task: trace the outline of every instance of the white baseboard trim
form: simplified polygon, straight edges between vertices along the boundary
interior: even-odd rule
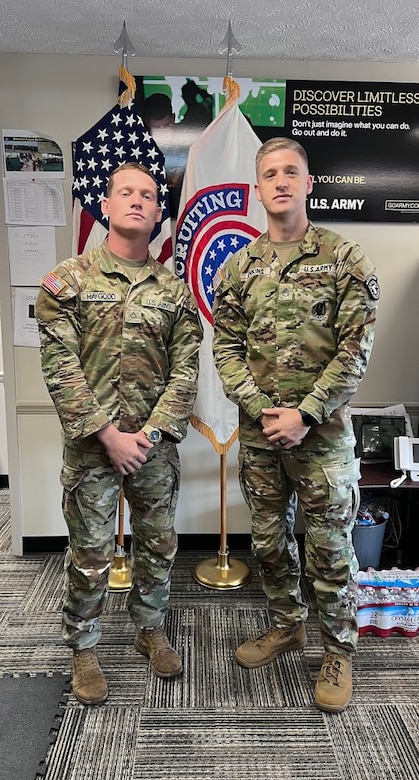
[[[54,415],[56,414],[54,405],[50,402],[46,401],[21,401],[16,404],[16,410],[18,415],[31,415],[35,414],[44,415]],[[394,406],[403,402],[407,412],[411,415],[419,415],[419,401],[417,402],[385,401],[387,402],[373,402],[354,404],[354,408],[385,408],[390,406]]]

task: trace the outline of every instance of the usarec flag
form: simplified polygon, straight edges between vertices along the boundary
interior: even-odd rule
[[[165,168],[163,155],[146,129],[142,119],[137,113],[133,100],[123,107],[117,104],[89,130],[77,139],[75,147],[73,191],[73,256],[100,245],[108,234],[108,221],[101,211],[101,202],[106,193],[106,186],[110,173],[124,162],[137,162],[147,166],[158,183],[160,205],[162,209],[162,221],[155,226],[150,243],[150,252],[154,258],[163,264],[172,267],[172,236]]]
[[[266,230],[266,218],[264,209],[254,195],[255,169],[255,157],[261,143],[235,101],[229,108],[221,112],[190,147],[180,200],[176,232],[175,266],[177,274],[186,281],[197,299],[204,332],[200,350],[200,367],[197,397],[191,421],[194,427],[209,438],[218,453],[225,453],[238,436],[238,409],[224,394],[215,366],[212,353],[213,327],[212,309],[214,290],[219,270],[231,255]]]

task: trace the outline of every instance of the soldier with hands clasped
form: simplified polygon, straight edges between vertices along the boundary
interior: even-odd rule
[[[292,139],[274,138],[263,144],[256,157],[256,195],[266,209],[269,231],[231,257],[223,268],[214,303],[214,356],[227,396],[240,407],[239,458],[241,489],[252,514],[252,548],[258,560],[272,624],[268,632],[243,644],[236,651],[237,662],[247,668],[262,666],[284,652],[304,648],[307,641],[305,625],[308,610],[300,591],[300,559],[293,530],[296,496],[305,522],[306,573],[313,582],[325,655],[315,689],[315,704],[324,711],[339,712],[349,704],[352,694],[352,658],[357,646],[357,563],[352,542],[352,529],[359,502],[359,463],[354,454],[354,438],[349,403],[366,370],[373,343],[379,287],[372,264],[357,245],[331,231],[309,223],[305,202],[313,187],[305,149]]]
[[[63,610],[63,639],[73,650],[73,690],[83,704],[94,704],[107,700],[107,684],[95,651],[101,635],[99,619],[106,602],[109,572],[115,549],[115,519],[121,487],[129,504],[133,550],[133,586],[128,598],[128,608],[137,630],[134,646],[149,658],[156,674],[166,678],[182,673],[182,661],[167,639],[163,624],[169,601],[171,571],[177,548],[174,517],[179,485],[179,459],[176,444],[184,438],[196,393],[201,327],[195,302],[187,286],[150,256],[148,245],[152,231],[161,218],[157,185],[149,169],[136,163],[126,163],[111,174],[101,210],[109,217],[109,238],[98,248],[62,262],[42,279],[36,306],[41,342],[41,359],[45,381],[58,413],[63,430],[64,458],[61,474],[64,516],[69,530]]]

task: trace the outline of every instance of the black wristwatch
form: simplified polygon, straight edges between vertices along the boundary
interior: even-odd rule
[[[297,410],[301,413],[300,414],[303,422],[305,426],[310,427],[316,424],[318,424],[318,422],[313,416],[306,412],[300,409]]]

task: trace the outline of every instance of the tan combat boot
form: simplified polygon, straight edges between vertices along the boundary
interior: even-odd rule
[[[73,659],[73,672],[72,685],[74,694],[79,701],[87,706],[104,702],[108,696],[108,689],[106,679],[100,666],[95,647],[83,650],[74,650]]]
[[[247,668],[256,668],[264,665],[270,662],[280,654],[290,651],[303,649],[307,643],[307,638],[304,623],[301,623],[297,628],[289,629],[281,629],[273,626],[264,634],[256,638],[249,640],[236,649],[235,655],[239,664]]]
[[[179,675],[183,670],[182,663],[179,655],[170,645],[167,635],[162,627],[156,628],[147,628],[139,630],[136,635],[134,643],[137,650],[144,655],[150,658],[151,665],[153,670],[157,676],[166,678]]]
[[[352,695],[352,660],[351,656],[326,652],[324,658],[322,666],[318,677],[315,689],[315,703],[318,708],[323,711],[335,713],[343,711],[349,705]]]

